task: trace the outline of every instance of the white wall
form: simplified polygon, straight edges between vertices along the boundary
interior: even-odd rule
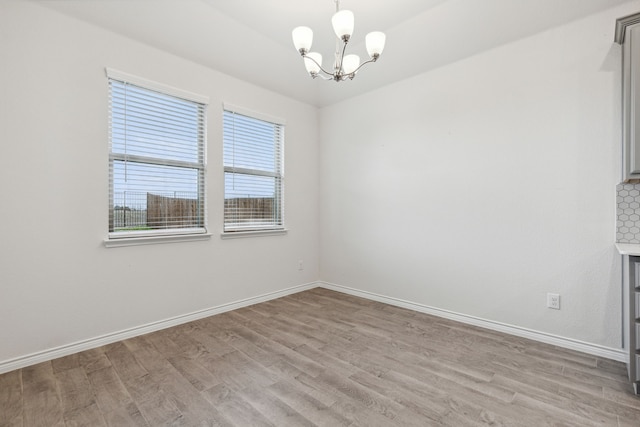
[[[315,281],[318,277],[318,178],[317,109],[311,107],[30,3],[13,1],[0,3],[0,197],[0,362],[157,321]],[[107,86],[105,66],[210,97],[208,116],[208,224],[214,236],[208,241],[106,249],[102,244],[107,232],[108,195]],[[284,236],[221,240],[223,190],[221,109],[223,101],[286,119],[285,176],[286,224],[290,231]],[[298,258],[305,261],[305,271],[298,271]]]
[[[614,19],[639,10],[640,2],[633,2],[495,49],[321,110],[321,278],[328,282],[368,292],[610,348],[621,347],[621,311],[620,258],[614,248],[615,186],[620,180],[620,122],[621,48],[613,42]],[[546,308],[546,292],[561,293],[561,311]],[[374,67],[361,72],[376,72]]]

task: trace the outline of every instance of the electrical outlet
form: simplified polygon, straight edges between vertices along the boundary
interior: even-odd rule
[[[298,260],[298,270],[300,271],[304,270],[304,267],[303,260]]]
[[[552,293],[548,293],[547,296],[547,307],[553,309],[560,310],[560,295],[558,294]]]

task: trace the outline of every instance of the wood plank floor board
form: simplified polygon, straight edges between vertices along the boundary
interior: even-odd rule
[[[269,345],[270,341],[248,330],[244,327],[239,327],[233,330],[237,337],[231,345],[236,351],[228,352],[222,356],[223,358],[230,354],[239,351],[263,366],[269,366],[278,361],[279,359],[279,354],[277,351],[273,351],[273,346]]]
[[[398,426],[400,425],[387,416],[371,410],[365,406],[352,399],[341,398],[334,403],[330,408],[333,411],[339,414],[350,421],[352,426]],[[335,393],[335,390],[327,388],[326,393]]]
[[[22,375],[23,411],[23,422],[25,426],[64,426],[63,409],[52,364],[51,362],[44,362],[21,369]]]
[[[442,354],[443,350],[433,350],[425,352],[424,347],[416,343],[412,343],[408,340],[402,341],[398,341],[398,334],[393,334],[393,339],[377,339],[375,347],[372,343],[362,342],[365,347],[360,349],[363,353],[368,354],[375,352],[381,364],[386,365],[388,359],[392,358],[398,363],[414,366],[421,366],[428,369],[439,369],[442,364],[448,364],[447,370],[458,371],[459,373],[471,376],[483,381],[489,381],[494,374],[495,370],[487,365],[469,363],[473,357],[477,355],[484,360],[483,354],[479,351],[469,352],[465,352],[453,354],[446,352],[446,357],[434,357],[432,356]]]
[[[499,417],[495,415],[487,406],[488,398],[470,395],[463,398],[451,392],[436,382],[426,380],[391,370],[385,374],[384,378],[396,384],[399,388],[412,396],[415,395],[421,398],[413,401],[418,403],[427,402],[436,408],[435,414],[440,416],[442,424],[451,426],[464,425],[484,425],[487,419],[500,426]],[[507,425],[518,425],[517,418],[513,418]],[[444,408],[442,415],[440,408]]]
[[[80,366],[79,361],[79,354],[76,353],[71,355],[62,357],[51,361],[52,365],[53,372],[56,373],[60,372],[74,368],[78,368]]]
[[[524,356],[518,353],[514,354],[510,354],[505,352],[497,352],[489,350],[481,353],[475,352],[467,355],[470,362],[482,363],[484,366],[483,360],[489,363],[485,366],[491,366],[489,369],[495,370],[501,368],[512,370],[514,369],[529,373],[543,373],[558,376],[562,375],[565,366],[560,362],[542,359],[535,357]]]
[[[222,356],[222,359],[226,361],[229,365],[234,367],[238,371],[243,373],[249,377],[253,386],[266,387],[278,381],[279,377],[271,371],[267,369],[240,351],[235,351]]]
[[[141,413],[148,424],[152,426],[167,425],[184,425],[181,423],[183,416],[175,404],[164,392],[160,387],[157,392],[146,394],[144,398],[137,400],[137,405]]]
[[[54,390],[57,394],[56,381],[51,361],[47,361],[26,367],[18,371],[21,375],[23,392],[35,393],[47,390]]]
[[[211,404],[218,411],[233,425],[242,426],[276,426],[270,420],[263,415],[234,391],[222,384],[202,392]]]
[[[513,404],[523,413],[534,414],[538,414],[539,418],[536,425],[556,425],[560,423],[573,426],[589,426],[614,425],[617,421],[617,416],[614,419],[601,421],[590,418],[584,414],[571,411],[566,408],[559,408],[555,405],[535,399],[529,396],[518,393],[515,398]],[[524,412],[526,408],[529,412]]]
[[[617,427],[636,427],[638,426],[638,422],[636,421],[630,421],[626,419],[620,419],[620,416],[619,418]]]
[[[180,417],[175,422],[181,425],[189,426],[196,425],[230,425],[230,422],[214,408],[213,409],[207,400],[179,371],[175,370],[165,374],[160,378],[156,379],[162,392],[167,399],[180,413]]]
[[[23,398],[22,387],[22,372],[17,370],[0,376],[0,426],[9,425],[17,425],[22,423]]]
[[[448,390],[448,383],[435,382],[438,394],[445,390],[444,394],[429,395],[434,402],[448,402],[452,411],[446,415],[451,417],[451,413],[464,415],[471,421],[498,425],[513,426],[521,425],[525,426],[580,425],[572,420],[558,416],[554,419],[549,419],[546,413],[540,413],[539,409],[520,404],[515,393],[512,402],[506,402],[489,396],[473,393],[462,393],[458,397]],[[420,387],[421,392],[425,392],[425,387]],[[405,377],[405,382],[409,381]]]
[[[388,390],[369,388],[354,380],[352,376],[346,377],[328,371],[312,379],[308,376],[304,375],[297,378],[310,387],[315,387],[327,394],[338,397],[332,408],[338,408],[354,420],[363,420],[363,411],[367,414],[365,419],[375,423],[374,425],[423,425],[428,419],[411,410],[388,395]],[[360,370],[361,374],[375,379],[376,376]]]
[[[293,322],[295,319],[279,315],[275,315],[264,322],[266,326],[277,332],[285,331],[294,339],[293,343],[295,348],[299,345],[306,344],[317,346],[321,346],[325,344],[327,339],[331,339],[327,335],[318,330],[307,325],[303,322]]]
[[[263,388],[249,387],[237,392],[241,397],[275,425],[285,427],[294,427],[301,426],[312,427],[314,424],[293,408],[272,394],[268,388]]]
[[[623,405],[635,409],[640,409],[640,406],[638,406],[638,401],[639,397],[629,392],[627,389],[623,390],[614,390],[607,387],[603,387],[602,392],[603,398],[607,401],[612,401],[618,404]]]
[[[97,403],[101,410],[106,413],[112,412],[116,413],[121,412],[124,408],[126,413],[130,413],[132,409],[132,405],[135,406],[133,399],[122,382],[115,370],[111,367],[107,367],[100,370],[88,372],[87,376]]]
[[[563,379],[574,380],[583,384],[588,384],[600,387],[606,386],[615,389],[622,389],[627,387],[628,383],[629,382],[619,376],[615,377],[605,371],[594,368],[588,372],[581,370],[565,366],[562,373]]]
[[[292,301],[302,306],[305,310],[318,309],[323,309],[325,306],[319,302],[316,301],[305,296],[300,297],[300,293],[295,293],[280,298],[287,301]]]
[[[129,406],[105,412],[103,412],[104,418],[108,426],[113,427],[150,427],[146,420],[144,418],[135,404],[131,404]]]
[[[347,378],[330,372],[324,372],[314,379],[314,381],[340,393],[338,400],[347,398],[351,401],[355,401],[369,409],[393,420],[398,418],[398,413],[402,411],[404,407],[386,396],[376,392],[376,391],[365,387],[348,377]]]
[[[326,322],[311,320],[309,320],[304,322],[312,328],[322,332],[319,336],[323,338],[323,342],[336,345],[349,345],[363,337],[359,334],[353,328],[341,327],[329,327]]]
[[[105,353],[111,364],[122,378],[133,378],[143,376],[148,373],[140,364],[127,347],[124,342],[119,342],[105,346]],[[133,342],[132,340],[128,340],[129,342]]]
[[[614,372],[621,375],[627,375],[627,370],[625,365],[613,360],[601,357],[597,357],[596,368],[601,369],[606,372]]]
[[[99,408],[95,402],[94,402],[89,405],[69,411],[64,412],[64,420],[66,426],[86,426],[105,427],[107,426],[104,414]]]
[[[275,343],[279,344],[290,349],[292,349],[304,343],[299,337],[291,333],[291,331],[286,329],[280,330],[272,324],[268,323],[268,318],[257,319],[254,312],[253,314],[249,309],[246,314],[244,313],[239,316],[244,317],[250,321],[246,326],[261,335],[271,340]]]
[[[574,411],[588,414],[595,410],[600,414],[605,414],[600,416],[608,417],[611,413],[617,416],[621,416],[625,419],[632,419],[639,420],[638,423],[640,426],[640,407],[635,408],[626,406],[617,402],[604,399],[595,401],[589,396],[574,389],[571,389],[561,386],[558,393],[560,397],[556,396],[548,396],[549,402],[562,402],[564,407],[571,407]]]
[[[96,353],[89,357],[80,360],[79,365],[83,367],[83,368],[87,374],[107,368],[113,368],[111,363],[108,357],[103,353]],[[84,354],[83,351],[80,355]]]
[[[400,363],[393,359],[387,359],[378,355],[376,351],[372,350],[367,352],[361,347],[357,347],[353,345],[348,347],[327,345],[317,349],[321,352],[348,363],[354,367],[371,374],[377,376],[384,374],[389,370],[389,366],[393,366],[391,362]]]
[[[347,361],[323,351],[306,345],[303,345],[296,348],[294,351],[312,360],[316,360],[323,368],[322,371],[329,369],[333,372],[340,374],[346,377],[361,369]]]
[[[305,312],[300,314],[299,318],[305,322],[308,325],[316,329],[322,330],[332,335],[337,333],[340,334],[347,334],[355,329],[355,324],[340,319],[336,316],[332,316],[327,319],[314,314],[311,312]],[[330,313],[326,313],[323,315],[327,315]]]
[[[321,384],[316,382],[314,378],[305,373],[302,373],[295,378],[295,380],[297,387],[302,389],[309,395],[321,402],[327,406],[332,406],[341,401],[341,396]]]
[[[640,399],[633,395],[622,363],[413,311],[320,288],[306,291],[104,346],[0,375],[0,426],[139,426],[412,426],[640,426]]]
[[[270,329],[262,325],[253,324],[250,326],[233,327],[235,339],[231,345],[235,351],[240,351],[259,363],[265,366],[270,366],[278,361],[284,361],[293,366],[305,372],[318,373],[326,369],[316,361],[302,356],[293,350],[299,346],[292,342],[290,347],[284,343],[277,340],[279,332],[277,329]],[[262,352],[258,352],[254,347],[247,346],[247,341],[254,345]],[[244,341],[241,339],[248,338]]]
[[[122,381],[127,391],[137,405],[142,401],[147,399],[151,395],[158,394],[161,390],[161,386],[156,379],[151,374],[147,374],[140,377],[135,377],[127,379],[122,377]]]
[[[201,337],[200,331],[195,328],[176,330],[175,332],[171,327],[171,333],[168,334],[169,338],[180,348],[179,356],[194,359],[200,355],[209,351],[207,344],[201,342],[195,337]]]
[[[25,426],[41,426],[45,427],[54,426],[64,426],[63,412],[59,396],[55,390],[47,390],[24,393],[23,420]]]
[[[419,395],[410,390],[401,387],[397,384],[387,379],[384,375],[380,376],[371,375],[365,372],[356,372],[348,378],[364,387],[373,390],[379,394],[386,396],[408,410],[416,414],[422,422],[441,423],[445,415],[449,412],[448,407],[441,402],[430,399],[424,399]]]
[[[245,346],[242,342],[233,346],[257,362],[264,366],[268,367],[280,361],[286,361],[294,366],[309,372],[319,372],[323,369],[317,360],[303,357],[294,350],[300,346],[288,347],[283,345],[258,334],[250,337],[239,332],[242,337],[248,337],[247,341],[251,340],[252,343],[262,351],[258,352],[250,347]]]
[[[269,390],[272,394],[285,403],[294,408],[303,416],[317,426],[325,426],[329,427],[338,426],[348,426],[352,422],[331,409],[330,407],[306,392],[299,382],[291,380],[283,380],[270,386]],[[335,403],[331,401],[331,406]]]
[[[623,411],[613,405],[603,403],[599,405],[594,405],[592,399],[583,400],[581,394],[580,397],[567,393],[553,393],[534,387],[521,384],[501,376],[496,376],[494,382],[518,390],[518,398],[525,396],[543,404],[549,405],[562,411],[570,412],[591,422],[595,420],[600,425],[615,425],[617,422],[617,415],[625,412],[627,416],[636,416],[630,411]],[[588,401],[592,403],[584,404]]]
[[[164,331],[161,331],[148,334],[145,336],[146,340],[150,345],[154,347],[155,351],[159,352],[164,358],[168,358],[179,355],[184,354],[184,350],[169,337],[174,333],[164,333]]]
[[[571,351],[567,349],[554,347],[548,344],[535,342],[531,340],[521,339],[522,344],[524,348],[524,353],[529,356],[552,361],[556,361],[566,366],[574,367],[597,368],[597,362],[598,358],[595,356]]]
[[[22,427],[24,424],[22,417],[18,417],[10,420],[5,423],[0,424],[0,426],[5,427]]]
[[[511,368],[502,365],[496,367],[496,373],[510,378],[519,380],[534,387],[554,393],[559,393],[560,387],[564,387],[568,389],[572,389],[579,393],[586,394],[599,399],[603,397],[603,387],[596,384],[584,383],[574,378],[565,377],[561,375],[555,375],[551,372],[545,372],[544,370],[536,369],[531,370]]]
[[[268,370],[273,374],[277,376],[279,380],[277,381],[282,381],[288,379],[294,379],[303,372],[297,368],[285,361],[282,360],[275,363],[268,367]]]
[[[124,341],[124,346],[126,350],[127,354],[136,365],[134,374],[130,375],[122,374],[118,369],[117,363],[113,365],[122,379],[130,379],[138,377],[148,377],[149,373],[168,372],[174,368],[169,361],[166,356],[159,352],[155,346],[149,340],[149,334],[143,336],[135,337]]]
[[[184,376],[197,391],[202,391],[212,387],[220,383],[220,379],[195,360],[194,360],[187,356],[174,356],[168,360],[180,374]]]
[[[232,346],[214,336],[215,334],[203,327],[190,331],[188,338],[194,342],[192,345],[198,348],[203,347],[204,351],[199,350],[195,352],[191,351],[187,346],[187,356],[196,359],[205,353],[212,353],[221,356],[235,350]]]
[[[198,358],[197,362],[211,373],[215,377],[219,379],[218,383],[222,383],[234,390],[238,390],[253,385],[254,381],[251,376],[235,367],[224,359],[224,356],[220,356],[209,354],[205,354]]]
[[[55,373],[58,389],[61,397],[63,412],[65,415],[70,412],[95,404],[95,397],[91,385],[83,368],[79,366],[78,367],[69,369]]]
[[[383,351],[372,346],[353,354],[349,349],[326,346],[321,349],[324,353],[330,354],[342,360],[347,360],[355,366],[376,376],[383,375],[387,370],[387,366],[402,372],[407,372],[406,366],[410,366],[414,373],[420,373],[415,369],[418,367],[425,371],[422,375],[431,375],[430,380],[442,382],[447,380],[461,386],[465,386],[487,395],[498,397],[507,402],[513,398],[513,392],[505,390],[489,383],[493,375],[493,372],[482,372],[461,364],[455,365],[449,364],[445,361],[435,361],[425,358],[421,361],[408,365],[406,360],[400,360],[392,359],[388,354],[398,355],[402,359],[402,354]]]

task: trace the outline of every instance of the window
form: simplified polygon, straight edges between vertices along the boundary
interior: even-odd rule
[[[225,105],[223,117],[224,185],[224,232],[277,230],[283,230],[283,155],[284,121],[249,112],[237,107]]]
[[[109,85],[110,196],[109,201],[109,238],[165,236],[170,235],[205,233],[205,113],[207,98],[108,69],[107,74]]]

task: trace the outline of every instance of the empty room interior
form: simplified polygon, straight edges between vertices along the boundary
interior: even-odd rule
[[[0,224],[0,426],[407,425],[640,426],[640,110],[640,0],[303,0],[3,0],[0,4]]]

